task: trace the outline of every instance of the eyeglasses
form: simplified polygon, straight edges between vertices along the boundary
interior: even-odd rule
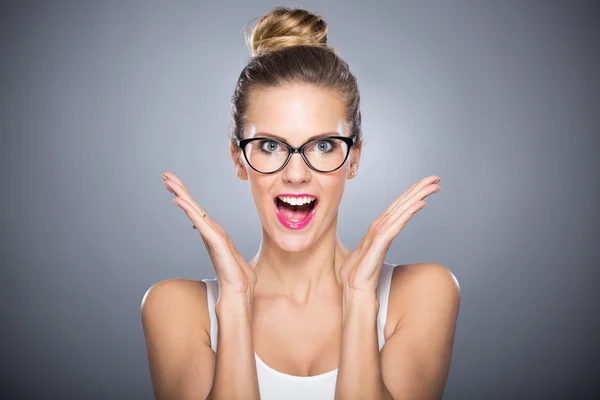
[[[324,173],[333,172],[340,168],[345,162],[348,157],[350,148],[355,143],[355,139],[343,136],[328,136],[312,139],[299,147],[295,148],[283,141],[272,138],[258,137],[238,140],[238,144],[242,150],[245,158],[251,168],[260,173],[267,174],[276,173],[285,167],[294,153],[300,153],[306,164],[315,171]]]

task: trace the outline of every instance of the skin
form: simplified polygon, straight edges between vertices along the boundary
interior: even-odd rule
[[[240,150],[232,146],[230,152],[237,176],[248,182],[262,226],[260,249],[251,260],[244,260],[227,234],[193,198],[179,177],[169,172],[164,173],[165,187],[175,195],[174,201],[197,227],[219,279],[223,304],[244,303],[251,312],[252,341],[254,350],[267,365],[283,373],[302,376],[317,375],[339,367],[335,398],[440,399],[448,375],[460,300],[460,290],[456,278],[445,266],[431,263],[398,265],[393,272],[384,337],[387,341],[380,353],[374,346],[376,335],[364,325],[374,326],[378,305],[376,290],[381,265],[392,242],[416,212],[426,205],[424,199],[440,189],[438,175],[432,175],[418,181],[397,198],[372,224],[357,248],[350,250],[343,245],[336,233],[339,206],[346,182],[359,167],[361,148],[358,144],[341,168],[331,173],[321,173],[311,170],[299,155],[294,155],[283,170],[269,175],[258,173],[248,166]],[[169,279],[152,286],[142,300],[142,316],[152,379],[156,393],[185,393],[202,399],[211,388],[216,357],[210,346],[209,323],[204,282],[184,279]],[[245,137],[264,136],[261,131],[281,135],[291,146],[300,146],[313,135],[328,132],[349,136],[342,102],[330,91],[307,85],[289,85],[282,87],[256,90],[251,93],[247,112]],[[273,210],[273,197],[282,192],[311,193],[319,198],[318,210],[310,224],[302,230],[291,230],[281,225]],[[166,325],[170,327],[168,332],[158,327]]]

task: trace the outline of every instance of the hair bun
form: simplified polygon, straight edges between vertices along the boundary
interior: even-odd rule
[[[252,56],[257,56],[291,46],[304,45],[320,47],[328,47],[328,30],[327,23],[318,15],[306,10],[279,6],[274,8],[267,14],[261,17],[255,26],[250,37],[246,36],[247,40]]]

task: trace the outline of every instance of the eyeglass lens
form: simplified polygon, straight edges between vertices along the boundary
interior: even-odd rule
[[[304,154],[311,166],[320,171],[326,172],[334,170],[341,166],[345,160],[348,152],[348,145],[343,140],[334,138],[317,138],[307,143],[304,149]],[[288,157],[289,151],[285,144],[275,139],[266,138],[249,142],[245,149],[246,157],[251,166],[260,172],[267,173],[273,172],[282,167]]]

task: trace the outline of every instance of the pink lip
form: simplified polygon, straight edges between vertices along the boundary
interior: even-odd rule
[[[318,197],[308,194],[302,194],[282,193],[275,198],[274,203],[275,210],[277,217],[281,224],[290,229],[301,229],[305,227],[312,219],[317,209],[318,205]],[[316,202],[317,202],[314,207],[312,211],[307,215],[305,219],[297,222],[290,222],[281,216],[277,207],[276,200],[278,196],[301,197],[307,196],[314,197]]]

